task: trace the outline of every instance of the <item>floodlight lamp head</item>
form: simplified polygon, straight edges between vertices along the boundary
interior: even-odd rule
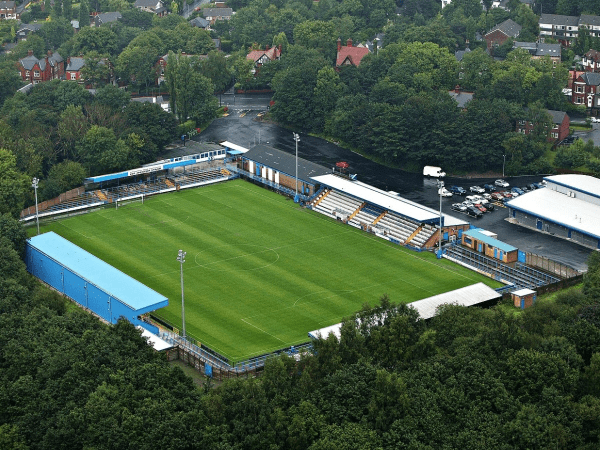
[[[38,187],[39,179],[36,177],[34,177],[32,181],[32,186],[33,188],[37,188]]]

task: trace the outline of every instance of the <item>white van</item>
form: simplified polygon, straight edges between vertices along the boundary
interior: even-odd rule
[[[423,170],[423,175],[426,176],[440,178],[445,176],[446,174],[442,170],[440,167],[430,166],[425,166]]]

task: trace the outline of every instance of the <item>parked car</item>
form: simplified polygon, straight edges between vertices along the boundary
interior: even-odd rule
[[[445,177],[446,173],[442,171],[443,170],[439,167],[433,166],[425,166],[423,170],[423,175],[425,176],[432,177],[441,178]]]
[[[500,194],[504,197],[502,198],[507,198],[509,199],[513,197],[513,196],[512,192],[508,191],[501,191]]]
[[[532,183],[535,187],[536,189],[540,189],[545,187],[545,185],[543,183],[539,182],[534,182],[536,183]]]
[[[452,197],[453,194],[451,192],[444,188],[440,188],[442,189],[438,189],[438,195],[440,195],[444,197]]]
[[[494,184],[499,187],[506,188],[510,186],[510,184],[504,180],[503,179],[499,179],[495,181]]]
[[[491,192],[496,191],[496,187],[494,185],[490,184],[484,184],[483,188],[488,191]]]
[[[483,214],[480,210],[473,206],[469,206],[468,208],[467,206],[467,214],[477,218],[481,218],[483,215]]]
[[[486,190],[479,186],[471,186],[470,189],[471,192],[474,192],[480,194],[486,192],[484,191]]]
[[[513,187],[511,190],[511,192],[513,195],[514,196],[523,195],[525,193],[524,191],[517,187]]]
[[[454,194],[463,196],[464,194],[465,196],[467,191],[463,188],[459,186],[451,186],[449,190]]]
[[[600,117],[591,117],[591,122],[594,123],[600,123]]]
[[[537,188],[538,187],[534,184],[536,183],[532,183],[527,186],[530,191],[536,190]]]
[[[492,200],[492,198],[491,194],[487,193],[483,193],[485,194],[482,194],[484,199],[489,200],[487,201]]]
[[[524,186],[520,188],[524,193],[526,193],[530,191],[532,189],[528,188],[530,187]]]
[[[495,209],[493,204],[491,203],[487,203],[489,204],[485,204],[485,208],[486,208],[488,212],[494,211],[494,209]]]
[[[466,206],[461,203],[455,203],[453,204],[452,205],[452,209],[457,211],[464,212],[467,210],[467,206]]]
[[[501,201],[503,199],[503,195],[502,194],[498,192],[495,192],[491,194],[492,199],[497,201]]]
[[[479,204],[474,204],[473,206],[480,210],[483,213],[487,212],[486,206],[485,208],[482,204],[477,203]]]

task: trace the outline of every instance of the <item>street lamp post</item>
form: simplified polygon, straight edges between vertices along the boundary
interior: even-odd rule
[[[184,340],[186,337],[185,324],[185,320],[184,297],[184,292],[183,269],[183,264],[185,261],[186,252],[180,249],[178,252],[177,262],[178,260],[180,263],[180,271],[181,287],[182,309],[182,331]]]
[[[442,195],[444,187],[444,183],[442,180],[438,180],[439,192],[440,199],[439,220],[439,253],[438,257],[441,257],[442,247]]]
[[[293,133],[294,138],[295,142],[296,152],[296,168],[295,179],[296,177],[295,186],[295,201],[299,200],[298,199],[298,142],[300,141],[300,137],[298,133]]]
[[[39,178],[34,177],[32,181],[32,187],[34,188],[35,194],[35,201],[36,215],[37,231],[38,236],[39,234],[39,220],[38,207],[37,190],[39,182]]]
[[[503,170],[502,175],[504,179],[505,173],[505,156],[507,155],[503,154]]]

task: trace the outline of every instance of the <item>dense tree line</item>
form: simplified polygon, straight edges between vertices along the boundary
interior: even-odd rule
[[[559,294],[553,301],[539,301],[534,307],[516,315],[507,305],[486,309],[444,306],[429,323],[422,321],[413,309],[394,303],[384,295],[374,307],[366,304],[356,316],[344,322],[339,340],[333,336],[314,342],[313,355],[303,355],[299,361],[286,355],[270,360],[260,378],[230,380],[213,389],[209,381],[198,387],[177,367],[171,366],[149,348],[134,327],[125,320],[108,327],[30,278],[21,259],[26,235],[20,226],[9,214],[0,215],[0,385],[0,442],[3,449],[148,448],[344,449],[489,448],[508,449],[547,448],[592,450],[600,445],[600,256],[592,254],[582,288]]]

